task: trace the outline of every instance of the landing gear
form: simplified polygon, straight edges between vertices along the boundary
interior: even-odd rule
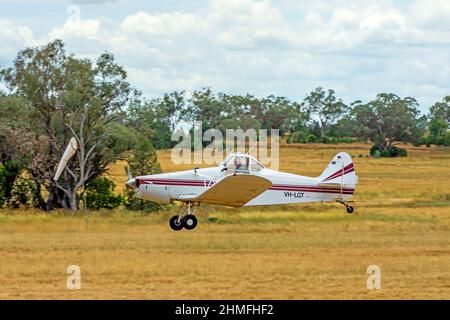
[[[170,227],[174,230],[178,231],[184,228],[188,230],[193,230],[197,225],[198,221],[194,214],[197,210],[199,206],[199,203],[188,202],[183,204],[180,210],[180,214],[172,217],[169,222]],[[191,209],[193,209],[192,211],[191,213]]]
[[[348,202],[346,202],[341,199],[338,199],[335,201],[345,206],[346,208],[347,213],[352,214],[354,211],[354,207],[351,206],[346,203]]]
[[[174,230],[177,231],[183,229],[183,223],[179,220],[179,216],[177,215],[173,216],[172,216],[169,222],[170,227]]]
[[[186,215],[182,220],[183,227],[188,230],[190,230],[194,229],[197,225],[197,219],[194,215],[190,214],[188,215]]]

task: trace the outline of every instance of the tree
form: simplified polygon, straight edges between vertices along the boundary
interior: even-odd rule
[[[265,129],[279,129],[281,134],[288,130],[293,130],[297,123],[303,116],[300,105],[287,99],[288,98],[271,95],[267,97],[259,99],[247,93],[245,96],[235,95],[223,95],[223,102],[228,106],[224,109],[228,111],[227,117],[220,122],[224,123],[224,120],[231,124],[235,122],[235,127],[239,127],[245,130],[244,127],[256,129],[262,128]]]
[[[0,93],[0,109],[2,112],[2,116],[0,124],[0,160],[3,164],[5,168],[6,182],[6,190],[5,194],[7,203],[11,202],[13,186],[21,171],[27,168],[30,172],[35,168],[39,167],[42,161],[42,157],[34,152],[44,146],[46,143],[40,144],[40,142],[44,142],[42,138],[39,134],[32,134],[30,129],[35,121],[32,110],[27,104],[24,98],[15,94],[10,94]],[[43,208],[45,204],[41,194],[41,189],[39,177],[34,176],[35,187],[33,189],[33,205],[39,208]]]
[[[133,175],[137,176],[161,173],[161,169],[157,159],[156,153],[151,144],[152,143],[141,136],[135,147],[131,150],[126,158],[129,167],[124,169],[130,170]],[[124,204],[127,209],[132,210],[153,211],[161,208],[161,205],[153,202],[143,200],[135,196],[135,191],[126,187],[126,198]]]
[[[4,166],[0,163],[0,208],[1,208],[5,205],[6,201],[6,179],[5,170]]]
[[[429,123],[429,130],[431,138],[433,143],[443,145],[450,145],[450,134],[449,130],[450,126],[450,96],[445,96],[441,102],[437,102],[430,108]]]
[[[25,168],[25,160],[17,152],[19,138],[13,133],[18,129],[27,126],[30,121],[29,112],[24,100],[17,96],[7,94],[0,92],[0,110],[2,115],[0,123],[0,163],[4,165],[6,187],[5,192],[6,202],[10,201],[12,187],[21,170]]]
[[[91,210],[97,210],[102,208],[111,209],[115,208],[122,204],[123,200],[122,196],[114,194],[115,184],[113,181],[105,177],[97,177],[97,178],[90,180],[86,187],[86,193],[87,207]]]
[[[245,131],[251,128],[257,130],[261,128],[262,124],[256,110],[260,110],[260,101],[256,98],[248,94],[244,96],[237,95],[218,94],[224,106],[223,109],[225,111],[220,120],[216,128],[222,131],[225,137],[226,129],[241,129]]]
[[[186,106],[186,102],[184,97],[185,93],[184,91],[174,91],[168,94],[164,94],[162,98],[157,102],[159,102],[156,107],[157,113],[156,111],[157,116],[170,130],[170,132],[174,132],[176,128],[182,117],[183,112],[185,112]]]
[[[188,105],[183,113],[183,118],[187,121],[198,121],[202,122],[203,130],[206,130],[210,128],[218,128],[220,122],[230,114],[230,110],[224,102],[223,104],[223,95],[216,96],[210,88],[203,88],[205,89],[193,93]]]
[[[153,146],[157,149],[164,149],[169,148],[174,145],[171,140],[171,134],[175,131],[177,124],[181,121],[183,112],[185,111],[185,103],[184,92],[175,91],[168,94],[164,94],[162,98],[147,100],[138,100],[131,104],[126,115],[126,125],[133,128],[142,135],[151,141]]]
[[[356,102],[352,111],[353,130],[355,135],[364,139],[369,139],[381,150],[389,151],[392,146],[398,142],[416,142],[423,132],[423,126],[421,126],[421,119],[417,101],[413,98],[409,97],[401,98],[394,94],[390,93],[382,93],[377,95],[376,99],[365,104],[360,102]]]
[[[258,130],[261,128],[261,123],[256,119],[248,115],[244,114],[236,118],[228,118],[224,119],[219,123],[218,128],[220,130],[225,134],[227,129],[241,129],[245,131],[249,129],[253,129]]]
[[[313,122],[313,123],[319,127],[320,133],[320,138],[323,139],[330,124],[332,124],[343,115],[346,106],[341,99],[337,99],[335,95],[335,91],[331,89],[325,90],[321,87],[318,87],[307,96],[303,101],[302,106],[304,107],[304,111],[308,113],[309,117]]]
[[[267,129],[279,129],[281,135],[287,130],[292,128],[295,124],[299,117],[301,117],[300,105],[299,105],[288,100],[287,98],[270,95],[270,96],[260,100],[260,109],[256,113],[256,117],[262,124],[262,128]]]
[[[56,40],[42,47],[25,49],[19,53],[14,62],[14,66],[0,71],[1,78],[12,95],[18,96],[26,102],[28,122],[23,127],[11,127],[9,134],[16,137],[17,151],[27,162],[27,168],[40,190],[41,186],[45,187],[49,194],[45,207],[46,211],[60,207],[76,210],[81,196],[87,183],[104,173],[108,164],[112,162],[122,150],[114,149],[112,136],[123,110],[129,102],[132,91],[126,79],[126,73],[122,67],[116,64],[112,55],[108,53],[102,54],[95,63],[66,54],[62,41]],[[68,165],[58,184],[52,178],[57,164],[69,140],[73,135],[76,139],[80,148],[77,155]]]

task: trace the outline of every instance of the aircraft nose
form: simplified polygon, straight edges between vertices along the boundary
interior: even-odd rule
[[[132,188],[135,188],[136,184],[136,182],[135,178],[133,178],[129,180],[126,182],[126,185]]]

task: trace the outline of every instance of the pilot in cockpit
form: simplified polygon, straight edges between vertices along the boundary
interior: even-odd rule
[[[234,162],[234,166],[236,171],[241,170],[242,162],[241,164],[240,158],[236,157],[235,156]]]
[[[235,171],[247,171],[249,166],[242,162],[248,162],[248,158],[242,159],[241,158],[243,157],[235,157],[234,161]]]

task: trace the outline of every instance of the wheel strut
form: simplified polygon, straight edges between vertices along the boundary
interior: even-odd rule
[[[183,227],[188,230],[191,230],[195,228],[197,224],[197,220],[194,214],[195,214],[199,207],[200,203],[187,202],[183,202],[178,215],[172,217],[170,223],[171,228],[175,230],[181,230]],[[192,212],[190,211],[192,207]]]
[[[354,212],[354,208],[352,206],[348,205],[348,203],[341,199],[338,199],[335,201],[345,206],[346,208],[347,213],[351,214],[352,213]]]

